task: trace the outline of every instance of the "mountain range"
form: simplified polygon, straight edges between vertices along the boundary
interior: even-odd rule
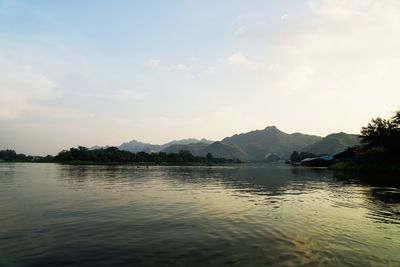
[[[303,148],[302,151],[310,152],[318,155],[327,154],[335,154],[341,152],[345,150],[349,147],[352,147],[359,144],[359,136],[354,134],[347,134],[343,132],[331,134],[313,144],[310,145]]]
[[[134,140],[127,142],[122,143],[118,148],[121,150],[123,150],[135,153],[140,152],[144,152],[148,153],[155,152],[160,152],[165,149],[171,146],[178,145],[186,145],[196,143],[206,144],[208,145],[214,142],[214,141],[209,140],[202,138],[204,139],[187,138],[189,139],[176,140],[160,145],[153,144],[147,143],[143,143],[136,140]],[[106,148],[110,146],[108,146],[94,146],[89,149],[94,150],[92,149]]]
[[[262,130],[257,130],[234,135],[215,142],[207,139],[196,139],[192,138],[172,141],[165,144],[159,145],[144,143],[134,140],[122,144],[117,148],[136,153],[141,151],[149,153],[154,152],[176,153],[182,150],[190,151],[193,155],[204,156],[210,152],[214,157],[218,157],[238,159],[246,161],[275,161],[279,159],[288,159],[293,151],[302,151],[311,152],[318,155],[329,154],[334,154],[345,150],[346,148],[355,146],[359,144],[358,136],[341,132],[332,134],[325,137],[296,133],[289,134],[281,131],[275,126],[269,126]],[[92,149],[101,148],[98,146],[90,148]]]

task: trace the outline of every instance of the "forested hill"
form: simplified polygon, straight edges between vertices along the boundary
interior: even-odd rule
[[[279,130],[279,129],[274,126],[269,126],[262,130],[257,130],[228,137],[223,139],[221,142],[227,144],[233,144],[240,148],[247,156],[247,160],[264,160],[269,154],[275,154],[282,158],[287,158],[291,154],[293,150],[298,150],[306,146],[314,143],[322,139],[321,137],[313,135],[309,135],[298,133],[289,134]]]
[[[200,157],[197,160],[210,154],[214,157],[234,160],[238,159],[242,161],[263,161],[265,162],[289,159],[293,151],[310,152],[317,155],[328,154],[335,154],[343,151],[359,144],[359,140],[358,136],[344,133],[331,134],[323,138],[319,136],[296,133],[289,134],[284,132],[273,126],[269,126],[264,129],[251,131],[246,133],[236,134],[216,142],[204,139],[194,139],[192,138],[172,141],[162,145],[155,145],[134,140],[124,143],[118,147],[102,147],[96,146],[89,149],[85,153],[92,156],[91,161],[103,160],[96,157],[104,157],[112,151],[119,157],[126,157],[127,154],[131,160],[133,156],[124,152],[128,152],[137,155],[142,152],[141,156],[145,156],[146,160],[155,161],[160,161],[167,160],[164,154],[178,154],[182,151],[188,151],[194,157]],[[65,152],[58,156],[69,157],[74,154],[75,150]],[[155,155],[160,155],[161,159],[151,159]]]
[[[330,155],[338,153],[343,151],[350,147],[356,146],[360,144],[360,140],[359,135],[349,134],[341,132],[339,133],[331,134],[313,144],[310,145],[303,148],[302,151],[306,152],[310,152],[317,155],[323,155],[325,154]]]
[[[238,158],[245,161],[268,161],[288,158],[293,150],[299,150],[322,139],[322,137],[298,133],[288,134],[281,131],[274,126],[270,126],[262,130],[257,130],[245,133],[239,134],[224,138],[222,141],[218,141],[211,144],[198,143],[168,147],[162,151],[175,152],[183,149],[190,151],[195,155],[203,156],[210,152],[212,155],[225,158]]]

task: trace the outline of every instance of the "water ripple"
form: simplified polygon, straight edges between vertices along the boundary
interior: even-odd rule
[[[325,169],[309,169],[264,165],[217,167],[155,167],[140,169],[130,166],[70,166],[51,164],[0,164],[0,266],[124,266],[128,265],[151,266],[225,266],[400,266],[400,191],[398,187],[379,186],[361,182],[338,180]]]

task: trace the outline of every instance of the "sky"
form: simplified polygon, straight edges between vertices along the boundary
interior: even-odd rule
[[[144,142],[159,144],[182,138],[205,138],[213,140],[273,125],[288,133],[299,132],[324,136],[334,132],[358,133],[374,116],[390,117],[400,104],[400,0],[341,0],[335,1],[273,0],[169,1],[108,1],[98,0],[22,1],[0,0],[0,149],[14,149],[18,152],[37,155],[54,154],[63,149],[75,146],[116,145],[134,139]]]

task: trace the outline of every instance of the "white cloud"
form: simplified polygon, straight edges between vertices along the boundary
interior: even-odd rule
[[[288,18],[288,14],[284,14],[279,18],[282,20],[287,20]]]
[[[118,90],[114,97],[114,99],[121,101],[129,101],[144,100],[146,94],[142,92],[138,92],[133,90],[123,89],[125,88]]]
[[[280,52],[275,54],[281,64],[280,69],[270,70],[271,74],[266,79],[268,86],[278,89],[283,92],[299,93],[314,92],[313,95],[334,95],[343,99],[348,97],[352,98],[363,97],[364,101],[373,102],[376,98],[379,89],[382,98],[384,92],[391,96],[396,95],[400,97],[398,90],[400,83],[398,79],[400,63],[400,2],[393,1],[346,0],[338,1],[330,1],[322,0],[313,2],[310,6],[310,14],[302,19],[302,26],[290,21],[290,26],[284,34],[291,37],[282,40],[274,45],[276,50]],[[394,105],[392,99],[387,98],[387,105]],[[332,105],[336,101],[330,101]]]
[[[229,64],[230,64],[239,68],[246,69],[244,70],[259,71],[268,68],[266,64],[263,63],[250,61],[243,53],[239,52],[238,53],[232,54],[229,58]],[[270,64],[270,66],[273,65],[277,65],[275,64]]]
[[[186,68],[187,67],[183,64],[172,64],[174,65],[170,65],[171,69],[178,70],[185,70]]]
[[[247,58],[246,56],[239,52],[230,56],[229,61],[231,65],[234,65],[240,67],[246,68],[250,68],[253,66]]]
[[[216,71],[216,67],[214,66],[208,66],[207,70],[212,73]]]
[[[310,2],[310,6],[315,14],[325,18],[329,18],[337,20],[348,19],[356,15],[362,15],[363,11],[364,10],[368,12],[369,7],[373,3],[369,0],[356,0],[348,1],[350,0],[334,1],[320,0],[318,1]]]
[[[174,64],[176,63],[165,63],[163,62],[159,59],[151,59],[146,62],[145,66],[149,68],[154,69],[166,71],[182,71],[187,69],[187,66],[184,64],[180,63]]]
[[[55,106],[50,104],[49,101],[62,98],[64,94],[56,87],[56,82],[51,79],[44,74],[39,72],[29,65],[22,65],[9,60],[0,59],[0,121],[4,120],[8,121],[17,118],[33,118],[66,119],[84,119],[92,117],[94,115],[75,108],[66,107],[61,105]],[[82,96],[86,93],[81,92]]]
[[[156,69],[160,67],[160,60],[158,59],[151,59],[147,61],[146,66],[152,68]]]
[[[235,30],[235,34],[238,35],[244,34],[246,31],[246,26],[240,26]]]
[[[35,71],[29,66],[20,66],[4,60],[0,60],[0,120],[9,119],[14,118],[43,101],[56,97],[57,93],[55,89],[55,83],[44,75]]]
[[[284,23],[264,19],[265,24],[258,21],[242,20],[240,25],[246,28],[246,34],[236,36],[235,44],[239,44],[238,48],[251,52],[251,56],[239,53],[233,55],[229,60],[230,64],[257,71],[252,73],[245,73],[235,78],[235,82],[258,97],[252,104],[254,109],[261,112],[265,109],[273,107],[277,110],[284,109],[276,117],[279,124],[286,124],[286,128],[296,130],[303,129],[309,133],[324,134],[335,131],[350,131],[356,133],[374,116],[390,116],[392,111],[398,107],[400,96],[400,17],[400,2],[389,0],[376,1],[370,0],[342,0],[336,1],[318,0],[310,4],[308,11],[291,15]],[[294,113],[298,115],[298,119],[293,120]],[[254,62],[248,58],[256,58],[258,62]],[[270,119],[273,115],[264,115]]]
[[[94,117],[94,114],[89,113],[85,112],[75,109],[62,107],[42,106],[34,106],[36,107],[32,107],[29,111],[36,116],[48,118],[53,119],[71,119],[75,120],[80,119],[89,119]]]
[[[249,62],[247,58],[241,53],[234,53],[229,59],[230,63],[233,65],[249,65]]]

